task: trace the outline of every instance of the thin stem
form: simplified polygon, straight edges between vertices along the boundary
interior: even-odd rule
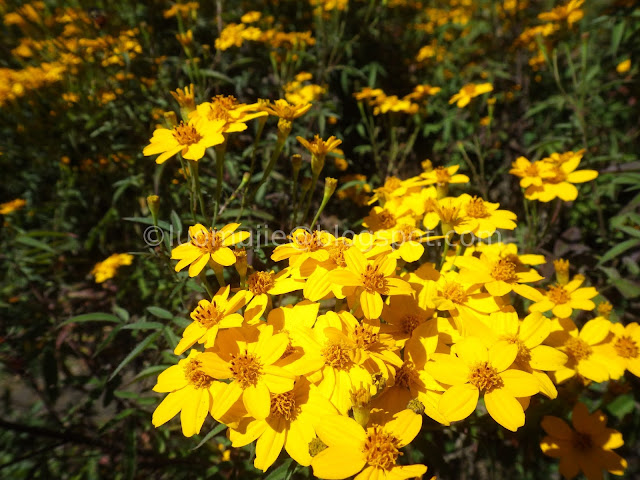
[[[198,199],[201,211],[202,216],[206,219],[206,215],[204,201],[201,190],[201,185],[199,175],[199,168],[198,161],[190,160],[189,163],[191,167],[191,170],[193,178],[193,182],[195,194]]]
[[[222,193],[222,186],[224,171],[224,159],[226,151],[226,140],[224,143],[216,147],[215,146],[216,158],[216,176],[217,180],[216,185],[216,194],[213,218],[212,219],[212,227],[216,224],[219,212],[220,204]]]

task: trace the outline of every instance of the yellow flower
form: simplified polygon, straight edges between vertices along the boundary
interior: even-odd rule
[[[206,148],[224,143],[224,137],[221,130],[225,123],[221,121],[215,122],[208,122],[191,120],[187,123],[182,122],[178,125],[171,129],[160,127],[155,130],[149,145],[144,148],[143,153],[146,156],[160,153],[156,161],[159,165],[177,153],[181,153],[185,159],[192,160],[200,160],[205,154]]]
[[[551,373],[555,383],[562,383],[577,374],[586,379],[597,382],[603,382],[608,380],[612,371],[618,368],[615,362],[615,355],[609,343],[611,323],[600,317],[588,321],[579,332],[576,326],[570,318],[554,319],[555,328],[545,342],[567,354],[568,360],[565,366]]]
[[[630,59],[626,59],[618,64],[616,67],[616,70],[620,75],[629,71],[631,67],[631,61]]]
[[[538,281],[544,279],[533,269],[518,271],[516,264],[505,258],[500,257],[494,254],[482,253],[480,257],[472,256],[461,256],[454,263],[461,268],[460,273],[460,280],[467,283],[482,284],[491,295],[498,297],[505,295],[513,291],[526,298],[532,300],[539,298],[539,293],[534,288],[524,284]]]
[[[598,172],[594,170],[576,170],[584,153],[584,149],[577,152],[568,152],[561,154],[555,154],[548,158],[540,162],[541,174],[543,181],[542,186],[530,185],[525,192],[526,198],[543,202],[549,202],[556,198],[560,198],[564,201],[574,201],[577,197],[578,191],[574,184],[587,182],[593,180],[598,176]]]
[[[325,231],[309,231],[303,228],[298,228],[292,232],[290,237],[291,243],[277,246],[272,253],[271,259],[277,262],[285,259],[289,259],[289,266],[298,266],[310,259],[315,263],[323,262],[329,259],[329,254],[325,247],[334,242],[336,237]]]
[[[508,172],[521,178],[520,185],[523,188],[527,188],[531,186],[542,187],[543,181],[539,168],[540,162],[531,162],[523,156],[516,159],[512,164],[512,169]]]
[[[256,22],[260,19],[262,15],[260,11],[250,11],[242,15],[241,19],[240,19],[242,23],[252,23]]]
[[[96,283],[101,283],[115,276],[118,268],[125,265],[131,265],[133,260],[133,256],[129,254],[113,254],[105,260],[96,264],[90,273],[95,276]]]
[[[224,380],[229,379],[231,383],[226,383],[217,397],[211,411],[214,418],[218,419],[227,413],[240,398],[249,415],[259,420],[269,417],[271,401],[271,394],[282,394],[293,389],[295,375],[273,364],[283,355],[289,343],[287,335],[283,333],[273,334],[273,326],[263,325],[257,337],[250,331],[243,329],[228,329],[218,334],[222,337],[215,352],[204,352],[199,357],[202,370],[211,377]]]
[[[423,465],[410,465],[404,466],[396,465],[397,458],[401,455],[400,448],[410,443],[420,431],[423,418],[410,410],[404,410],[394,415],[393,419],[381,425],[373,424],[366,430],[351,418],[342,416],[324,416],[316,429],[319,437],[328,447],[313,458],[311,464],[315,476],[324,479],[343,479],[356,474],[355,480],[364,480],[374,478],[384,480],[398,479],[398,480],[421,476],[428,468]]]
[[[599,410],[591,415],[584,403],[577,403],[573,409],[572,416],[573,429],[562,419],[552,416],[545,416],[540,424],[548,435],[542,441],[540,445],[544,454],[554,458],[560,458],[559,470],[563,477],[568,480],[572,479],[582,471],[588,480],[597,480],[602,479],[602,469],[614,475],[623,475],[627,465],[627,461],[612,450],[621,447],[624,443],[621,433],[606,426],[607,417]]]
[[[571,0],[565,5],[558,6],[547,12],[539,13],[538,18],[544,21],[551,22],[556,22],[566,20],[570,28],[575,22],[576,22],[582,19],[585,13],[580,8],[585,0]]]
[[[378,318],[382,312],[383,302],[381,295],[406,295],[412,293],[410,285],[406,282],[395,276],[396,260],[383,254],[374,260],[369,260],[357,249],[353,247],[344,253],[346,265],[344,269],[333,270],[329,275],[330,280],[336,284],[355,288],[348,297],[349,301],[353,304],[359,304],[366,318]]]
[[[178,364],[168,368],[158,376],[157,384],[152,388],[156,392],[165,392],[169,393],[153,412],[152,422],[155,427],[159,427],[181,412],[182,431],[185,437],[189,437],[200,432],[203,423],[213,404],[213,398],[218,396],[222,382],[216,382],[214,378],[203,370],[202,363],[203,354],[193,349],[187,358],[180,360]]]
[[[309,452],[309,443],[316,438],[315,429],[325,415],[338,414],[332,404],[319,393],[316,387],[312,385],[304,378],[299,378],[291,391],[277,394],[271,394],[271,403],[269,415],[264,419],[256,419],[244,418],[237,427],[229,430],[229,437],[233,447],[242,447],[257,439],[254,464],[255,468],[265,471],[275,462],[283,448],[300,465],[307,466],[311,464],[312,458]]]
[[[546,312],[551,310],[554,315],[560,318],[567,318],[571,316],[574,309],[591,311],[597,308],[591,299],[598,294],[597,290],[593,287],[589,287],[579,288],[586,279],[580,275],[576,275],[573,280],[563,285],[560,284],[550,285],[540,298],[533,300],[537,301],[529,307],[530,311]]]
[[[324,165],[324,161],[327,154],[337,149],[337,147],[343,142],[334,136],[329,137],[327,140],[323,140],[319,135],[315,135],[313,140],[309,141],[299,136],[295,138],[312,154],[312,169],[315,175],[319,173]]]
[[[312,104],[300,105],[291,105],[286,100],[278,99],[273,103],[269,102],[265,109],[270,115],[276,116],[281,119],[291,121],[300,117],[306,113],[312,106]]]
[[[14,199],[12,201],[0,204],[0,215],[6,215],[23,208],[26,204],[26,201],[23,199]]]
[[[481,84],[468,84],[464,85],[458,93],[451,97],[449,101],[450,104],[457,102],[457,107],[462,108],[469,104],[471,99],[480,95],[493,91],[493,87],[491,83],[485,83]]]
[[[221,288],[214,296],[211,301],[205,299],[200,301],[190,315],[193,321],[183,332],[182,338],[174,350],[174,354],[180,355],[197,342],[208,348],[213,347],[219,330],[241,326],[243,322],[243,316],[235,312],[244,306],[246,299],[245,292],[238,292],[229,300],[230,286]]]
[[[495,341],[504,341],[514,344],[518,347],[518,352],[512,367],[521,370],[531,373],[537,380],[539,384],[540,392],[553,399],[557,397],[557,389],[545,371],[555,371],[563,367],[568,361],[567,355],[554,347],[542,344],[550,335],[552,328],[552,321],[537,312],[528,315],[524,320],[519,320],[516,311],[497,312],[490,315],[489,322]]]
[[[410,296],[395,296],[390,298],[389,303],[384,305],[381,317],[385,322],[381,327],[381,332],[392,335],[396,343],[399,347],[403,347],[408,339],[412,336],[414,331],[428,320],[434,317],[434,309],[422,309],[416,300]]]
[[[611,331],[614,335],[611,344],[615,353],[613,357],[619,366],[621,374],[611,377],[615,379],[620,377],[627,370],[636,376],[640,377],[640,326],[636,321],[625,326],[620,323],[615,323],[611,325]]]
[[[459,196],[459,201],[463,203],[464,215],[466,222],[464,226],[467,231],[472,233],[479,238],[487,238],[494,234],[497,229],[502,229],[513,230],[517,226],[515,222],[517,218],[516,214],[507,210],[498,210],[500,204],[488,202],[476,196],[472,197],[466,194]]]
[[[439,406],[440,412],[450,421],[457,421],[466,418],[475,410],[480,392],[484,392],[484,399],[487,410],[497,423],[514,432],[526,422],[523,408],[517,398],[530,397],[539,391],[538,381],[530,373],[510,368],[517,356],[518,348],[514,343],[497,342],[488,349],[480,339],[473,337],[467,337],[454,345],[457,356],[437,353],[432,354],[432,362],[427,364],[426,369],[437,381],[451,386],[442,396]]]
[[[195,97],[194,84],[191,84],[183,89],[178,88],[174,93],[174,91],[170,92],[174,99],[176,100],[180,107],[183,119],[187,119],[189,114],[196,109],[195,101]]]
[[[247,300],[251,300],[245,310],[244,318],[247,323],[253,323],[260,318],[268,306],[271,302],[271,295],[280,295],[304,288],[304,282],[295,278],[291,278],[291,269],[284,269],[276,274],[272,271],[257,271],[248,276],[247,282],[248,296]]]
[[[179,271],[189,265],[189,277],[196,277],[210,261],[218,265],[225,266],[233,265],[236,261],[236,257],[229,246],[242,242],[250,236],[250,231],[234,232],[241,224],[234,223],[225,226],[221,229],[208,229],[201,224],[197,224],[189,228],[189,242],[180,245],[172,250],[171,258],[179,260],[174,270]]]
[[[208,122],[217,125],[220,130],[225,134],[243,131],[248,128],[246,122],[253,119],[267,116],[266,112],[260,110],[260,103],[248,104],[244,104],[238,103],[237,99],[233,96],[218,95],[212,98],[212,102],[205,102],[197,106],[196,111],[189,115],[192,120],[204,119]]]

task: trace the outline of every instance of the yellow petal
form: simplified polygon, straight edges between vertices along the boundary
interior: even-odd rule
[[[236,258],[233,252],[230,248],[226,247],[221,247],[214,251],[211,255],[211,259],[216,263],[223,266],[228,266],[236,264]]]
[[[204,269],[207,264],[209,260],[210,256],[209,254],[203,254],[198,260],[191,264],[188,271],[190,277],[194,277],[200,274],[200,272]]]
[[[517,345],[503,341],[499,341],[490,348],[489,353],[489,361],[498,372],[502,372],[512,365],[517,355],[518,349]]]
[[[256,457],[254,461],[254,466],[258,469],[265,471],[273,464],[278,457],[284,445],[286,436],[284,426],[285,420],[282,418],[278,418],[278,425],[267,427],[262,435],[258,439],[256,445]]]
[[[534,395],[539,392],[539,385],[537,379],[531,374],[520,370],[510,369],[501,373],[500,376],[503,380],[504,384],[504,389],[510,394],[515,397],[526,397]]]
[[[366,462],[361,448],[357,448],[352,445],[337,447],[330,447],[317,454],[312,460],[313,473],[317,478],[332,480],[344,479],[356,474],[365,466]]]
[[[181,416],[182,432],[185,437],[189,437],[199,433],[210,408],[211,398],[207,389],[199,389],[191,388],[184,400],[183,407],[181,411]]]
[[[451,422],[462,420],[468,417],[476,408],[479,396],[479,390],[472,385],[468,384],[451,386],[442,396],[439,403],[439,410],[446,419]]]
[[[573,432],[570,426],[563,420],[557,417],[553,416],[545,416],[542,421],[541,424],[542,427],[547,434],[558,439],[569,440],[572,438]]]
[[[382,312],[383,304],[382,298],[378,292],[370,292],[363,290],[360,296],[360,305],[363,311],[365,317],[369,319],[378,318]]]
[[[406,409],[394,415],[392,420],[385,425],[385,429],[391,432],[399,441],[399,446],[401,447],[407,445],[416,437],[420,430],[422,425],[422,416],[413,412],[412,410]]]
[[[436,353],[431,356],[431,361],[426,364],[425,370],[438,381],[448,385],[455,385],[467,383],[469,378],[470,372],[469,368],[465,362],[460,358],[445,354]]]
[[[269,415],[270,407],[270,397],[269,390],[263,382],[259,382],[255,385],[249,386],[248,388],[244,389],[242,397],[243,403],[249,414],[256,419],[260,420],[264,419]]]
[[[365,442],[366,434],[363,428],[352,418],[340,415],[329,415],[322,418],[316,427],[316,431],[319,437],[324,443],[330,447],[361,449]]]
[[[152,422],[155,427],[159,427],[177,415],[182,408],[187,394],[186,390],[182,389],[168,394],[155,410],[152,417]]]
[[[484,398],[487,410],[494,420],[508,430],[515,431],[525,423],[525,417],[523,409],[520,403],[509,393],[505,389],[499,388],[485,394]]]

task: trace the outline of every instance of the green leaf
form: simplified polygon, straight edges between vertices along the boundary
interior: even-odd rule
[[[26,246],[32,247],[46,251],[51,253],[55,253],[55,251],[52,247],[45,243],[28,236],[20,235],[15,238],[15,242],[22,244]]]
[[[599,266],[614,258],[618,256],[624,252],[630,249],[640,245],[640,239],[630,239],[620,243],[609,250],[603,255],[597,265]]]
[[[210,69],[200,69],[199,71],[202,75],[217,79],[231,84],[234,84],[234,80],[228,76],[220,72]]]
[[[111,381],[119,372],[119,371],[136,357],[151,344],[158,338],[162,331],[156,331],[147,337],[130,352],[114,371],[109,378]]]
[[[85,314],[73,317],[61,323],[59,327],[72,323],[80,323],[89,322],[104,321],[116,323],[120,323],[123,321],[115,315],[101,312],[97,312],[93,313]]]
[[[170,312],[166,310],[159,307],[151,306],[147,307],[147,311],[153,315],[159,318],[166,319],[170,320],[174,318],[174,315]]]
[[[157,330],[162,328],[165,326],[161,323],[157,322],[149,322],[143,321],[141,322],[137,322],[125,325],[121,329],[142,330],[147,330],[152,329]]]
[[[265,480],[288,480],[291,476],[293,472],[297,465],[293,461],[291,458],[287,458],[280,466],[271,472],[271,474],[266,477]]]
[[[616,398],[606,406],[607,411],[608,411],[619,419],[621,419],[625,416],[630,413],[634,410],[634,399],[632,394],[627,394],[625,395],[621,395]]]
[[[212,430],[208,432],[206,436],[199,442],[197,446],[192,449],[192,451],[199,449],[202,446],[210,440],[215,436],[219,434],[226,428],[226,424],[219,423],[219,424],[215,426]]]

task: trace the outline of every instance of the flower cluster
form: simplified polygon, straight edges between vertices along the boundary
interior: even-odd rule
[[[423,475],[427,466],[399,464],[401,449],[419,435],[424,416],[444,427],[485,410],[503,428],[514,431],[525,425],[525,413],[534,394],[554,399],[558,394],[557,386],[572,379],[583,384],[621,378],[624,372],[640,373],[640,327],[635,323],[624,327],[609,320],[607,304],[599,304],[599,314],[579,328],[573,319],[577,311],[595,311],[597,291],[580,275],[570,276],[569,262],[555,261],[556,279],[546,281],[534,267],[545,263],[544,256],[519,253],[516,244],[494,240],[497,232],[515,230],[517,215],[481,197],[464,194],[452,196],[450,190],[470,181],[456,166],[435,168],[426,160],[422,174],[406,179],[390,177],[369,197],[370,211],[361,223],[367,230],[352,236],[337,237],[326,231],[298,228],[270,254],[276,266],[258,271],[247,265],[243,243],[249,235],[236,222],[217,229],[198,224],[189,229],[190,241],[172,249],[176,272],[187,268],[192,278],[212,269],[221,286],[211,297],[199,301],[173,353],[188,355],[159,375],[154,391],[168,394],[152,415],[157,428],[179,414],[184,436],[199,434],[208,415],[226,426],[234,448],[256,441],[254,467],[266,471],[284,450],[299,464],[311,467],[319,478],[406,478]],[[255,118],[260,105],[246,106],[219,97],[189,113],[189,123],[153,135],[152,144],[155,154],[162,150],[156,138],[178,142],[177,129],[193,128],[201,142],[213,124],[221,135],[225,124],[238,131],[247,117]],[[569,182],[582,154],[570,152],[541,161],[540,188],[565,188],[546,172],[564,172]],[[332,137],[325,141],[318,136],[312,141],[297,137],[317,162],[341,142]],[[544,453],[574,458],[572,447],[562,443],[568,434],[563,429],[558,440],[544,439]],[[266,109],[294,119],[293,107],[280,100]],[[593,445],[605,450],[619,446],[598,436]],[[542,426],[552,435],[559,422],[546,419]],[[163,149],[172,155],[184,148],[181,144]],[[610,462],[599,466],[617,472]]]

